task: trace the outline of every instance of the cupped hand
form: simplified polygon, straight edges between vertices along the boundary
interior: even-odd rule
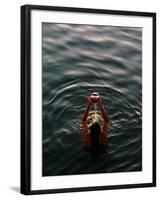
[[[100,95],[98,99],[97,98],[97,103],[100,105],[104,104],[103,103],[102,98]]]
[[[89,95],[88,100],[88,104],[94,103],[93,102],[93,101],[91,97]]]
[[[89,96],[88,99],[88,104],[97,103],[100,105],[102,105],[103,104],[101,96],[95,97],[97,96],[93,97],[95,96]]]

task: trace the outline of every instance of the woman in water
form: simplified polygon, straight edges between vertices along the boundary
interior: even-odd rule
[[[104,108],[101,97],[100,97],[98,93],[92,93],[92,95],[88,97],[88,104],[83,116],[82,120],[83,134],[83,138],[84,148],[88,151],[95,152],[105,152],[105,148],[107,147],[108,139],[108,123],[109,121],[107,113]],[[95,107],[94,111],[90,111],[91,106],[92,107]],[[101,112],[97,111],[97,105],[98,107],[100,111]]]

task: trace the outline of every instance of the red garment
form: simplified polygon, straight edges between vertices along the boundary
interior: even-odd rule
[[[92,103],[91,101],[90,104],[89,102],[85,111],[82,119],[82,123],[83,133],[82,132],[84,147],[89,150],[91,147],[91,140],[90,133],[89,129],[87,125],[87,119],[89,112],[90,107]],[[104,148],[107,145],[108,141],[108,125],[109,119],[107,113],[104,108],[102,103],[100,102],[98,102],[99,108],[100,108],[103,119],[103,129],[100,135],[101,139],[101,144]]]

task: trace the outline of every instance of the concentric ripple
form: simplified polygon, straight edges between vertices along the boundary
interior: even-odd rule
[[[42,45],[43,56],[42,66],[43,74],[42,80],[43,90],[43,170],[42,176],[81,174],[96,173],[138,171],[142,170],[142,85],[141,80],[142,72],[141,68],[142,62],[142,28],[78,25],[43,23],[42,29],[43,39],[43,47]],[[87,103],[87,96],[95,91],[101,94],[106,109],[109,115],[109,144],[108,153],[99,156],[95,158],[91,157],[90,154],[83,149],[81,119]]]

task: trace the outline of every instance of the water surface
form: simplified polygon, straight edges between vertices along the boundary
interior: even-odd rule
[[[42,50],[43,54],[42,64],[43,76],[42,74],[43,96],[43,156],[43,176],[80,174],[99,173],[125,172],[142,170],[142,29],[134,27],[118,27],[87,25],[43,23],[42,28]],[[106,154],[93,158],[83,149],[81,119],[87,103],[87,96],[96,91],[100,93],[102,97],[110,119],[109,128],[109,148]]]

